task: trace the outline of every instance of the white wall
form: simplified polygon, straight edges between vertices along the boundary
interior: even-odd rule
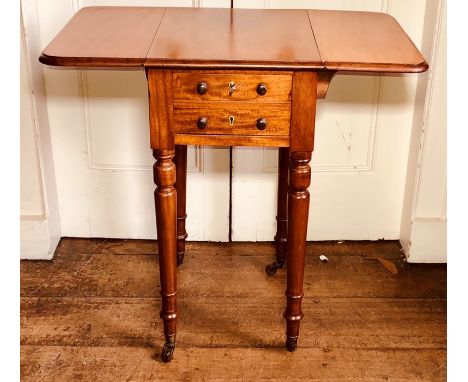
[[[38,61],[32,58],[37,57],[41,50],[38,43],[37,18],[35,14],[35,8],[32,6],[22,13],[21,25],[20,70],[21,77],[20,114],[21,124],[20,135],[20,172],[21,187],[20,204],[20,235],[21,239],[20,254],[22,259],[51,259],[60,238],[60,229],[54,168],[46,107],[45,103],[46,99],[41,66]]]

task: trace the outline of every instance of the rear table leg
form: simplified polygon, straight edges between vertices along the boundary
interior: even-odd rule
[[[275,236],[276,256],[276,261],[266,266],[266,273],[271,276],[277,273],[277,269],[282,269],[286,259],[287,237],[288,224],[287,217],[287,204],[289,164],[289,148],[280,147],[278,154],[278,185],[277,208],[277,214],[276,218],[277,222],[277,232]]]
[[[188,235],[185,228],[186,218],[186,190],[187,168],[187,146],[183,145],[175,145],[175,156],[174,161],[176,165],[176,179],[175,188],[177,192],[177,266],[179,266],[183,263],[185,252],[185,242]]]

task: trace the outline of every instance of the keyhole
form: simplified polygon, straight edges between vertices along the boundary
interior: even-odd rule
[[[231,126],[234,125],[234,120],[235,120],[234,116],[230,115],[232,116],[229,116],[229,123]]]

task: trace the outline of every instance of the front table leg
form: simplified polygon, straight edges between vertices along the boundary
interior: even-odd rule
[[[301,306],[303,294],[303,286],[306,240],[308,219],[309,203],[309,193],[307,189],[310,184],[311,170],[309,164],[311,157],[311,152],[290,152],[290,165],[288,199],[288,225],[287,248],[287,288],[286,292],[287,302],[286,309],[284,315],[287,322],[286,337],[287,335],[286,346],[288,351],[292,351],[296,350],[300,321],[303,317]]]
[[[174,186],[176,178],[176,167],[173,161],[175,150],[153,150],[153,155],[156,161],[153,167],[154,180],[156,187],[154,194],[155,201],[159,259],[162,306],[160,315],[163,320],[164,325],[165,343],[162,350],[161,356],[163,361],[167,362],[171,361],[175,347],[176,326],[177,316],[176,300],[177,290],[177,252],[176,225],[177,196]]]

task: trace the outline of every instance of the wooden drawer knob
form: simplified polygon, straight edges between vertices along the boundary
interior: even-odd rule
[[[265,118],[259,118],[256,123],[256,126],[258,130],[262,130],[266,129],[267,125],[267,122]]]
[[[197,126],[199,129],[203,129],[206,128],[207,124],[207,118],[205,117],[199,117],[197,121]]]
[[[265,84],[261,83],[257,86],[257,94],[261,96],[265,95],[267,93],[267,89]]]
[[[208,90],[208,86],[206,82],[199,82],[197,86],[197,93],[201,95],[202,95],[206,94]]]

